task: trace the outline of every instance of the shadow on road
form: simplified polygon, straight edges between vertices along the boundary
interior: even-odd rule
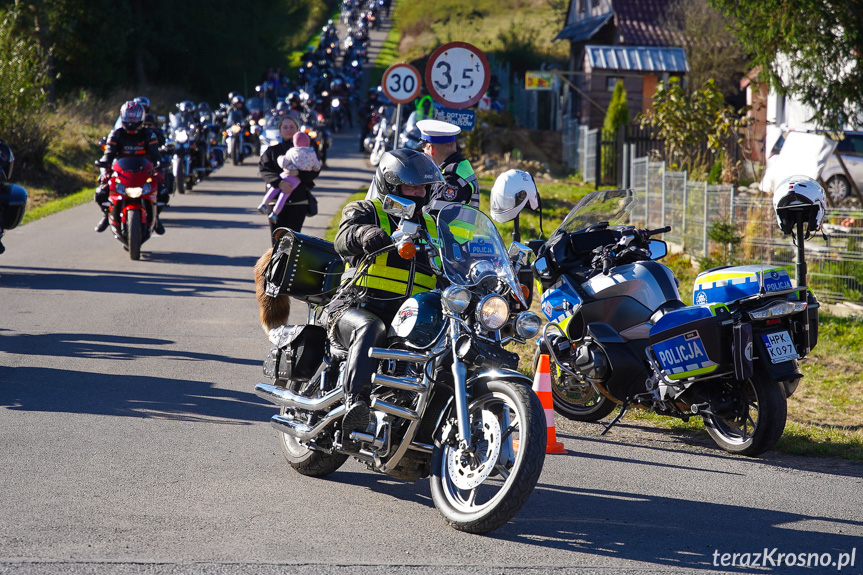
[[[129,417],[169,419],[181,421],[201,421],[237,425],[257,425],[274,415],[271,404],[264,405],[254,394],[214,388],[210,382],[130,375],[121,375],[31,367],[0,368],[0,405],[10,410],[44,412],[79,413]],[[72,341],[61,345],[59,352],[70,355],[80,350],[104,357],[108,354],[114,354],[116,359],[134,359],[150,352],[193,360],[217,359],[234,363],[250,363],[243,360],[221,357],[200,357],[182,352],[134,349]]]
[[[653,564],[686,569],[715,570],[714,553],[762,553],[777,547],[777,553],[831,553],[834,559],[841,553],[849,553],[861,543],[859,536],[825,533],[825,524],[831,524],[830,530],[859,533],[863,522],[682,499],[595,489],[578,489],[540,484],[517,518],[491,535],[504,540],[625,560],[646,561]],[[782,573],[797,571],[783,563]],[[674,485],[668,485],[668,492],[674,493]],[[812,568],[803,568],[803,572],[812,573]]]
[[[251,294],[254,290],[253,279],[250,272],[248,280],[227,279],[215,276],[205,277],[176,274],[141,274],[115,271],[108,274],[94,270],[66,270],[42,268],[0,267],[0,285],[6,288],[37,290],[84,291],[113,294],[119,292],[143,295],[190,296],[206,296],[219,297],[225,294]],[[180,252],[178,257],[187,259],[186,263],[204,265],[253,267],[256,257],[235,257],[212,255],[188,254]],[[145,254],[154,261],[166,261],[170,255],[166,254]]]

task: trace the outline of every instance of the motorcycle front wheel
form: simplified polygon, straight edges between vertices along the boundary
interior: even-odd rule
[[[142,240],[141,214],[137,209],[132,209],[127,212],[127,219],[126,223],[127,233],[127,242],[129,254],[132,260],[140,260],[140,251]]]
[[[176,164],[174,170],[174,181],[176,188],[176,192],[180,194],[184,194],[186,190],[185,187],[186,179],[185,170],[185,166],[184,162],[181,157],[179,161]]]
[[[474,448],[472,452],[467,452],[458,446],[436,443],[432,456],[430,481],[433,502],[448,524],[458,530],[477,534],[486,533],[498,528],[514,517],[531,495],[540,475],[544,461],[546,446],[546,419],[540,400],[532,390],[521,384],[507,381],[489,381],[475,385],[468,409],[469,426]],[[518,440],[518,450],[514,448],[514,440]]]
[[[559,371],[558,367],[551,361],[551,387],[554,410],[572,420],[586,422],[595,422],[610,414],[617,404],[594,389],[589,383],[574,381],[573,377]],[[543,350],[538,346],[534,359],[533,365],[535,374],[538,368],[539,358]]]
[[[782,386],[770,380],[764,369],[756,369],[754,375],[744,382],[732,381],[723,383],[720,400],[724,403],[731,403],[732,407],[716,415],[706,413],[703,417],[706,430],[719,447],[728,452],[748,456],[757,456],[771,449],[779,440],[784,430],[787,414],[787,400]]]

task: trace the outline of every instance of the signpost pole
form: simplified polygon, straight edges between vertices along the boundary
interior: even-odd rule
[[[396,116],[394,128],[394,136],[393,149],[398,148],[399,134],[400,129],[401,113],[402,104],[398,102],[396,110]]]

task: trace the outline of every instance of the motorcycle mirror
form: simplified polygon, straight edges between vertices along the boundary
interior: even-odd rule
[[[520,268],[525,266],[529,260],[529,256],[533,253],[531,249],[522,243],[514,241],[509,247],[508,252],[510,259],[514,264]]]
[[[416,207],[415,202],[398,197],[390,194],[384,197],[383,202],[383,209],[385,213],[392,215],[398,218],[406,219],[410,219],[413,217]]]
[[[651,259],[657,260],[667,255],[667,245],[665,241],[657,240],[650,240],[648,247],[651,255]]]
[[[533,267],[536,274],[543,278],[551,278],[551,273],[547,261],[545,257],[541,257],[534,262]]]

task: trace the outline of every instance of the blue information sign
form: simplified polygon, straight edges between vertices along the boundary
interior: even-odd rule
[[[448,122],[459,127],[464,131],[473,131],[475,124],[475,118],[476,114],[474,110],[447,108],[435,103],[434,108],[434,119],[437,120]]]

